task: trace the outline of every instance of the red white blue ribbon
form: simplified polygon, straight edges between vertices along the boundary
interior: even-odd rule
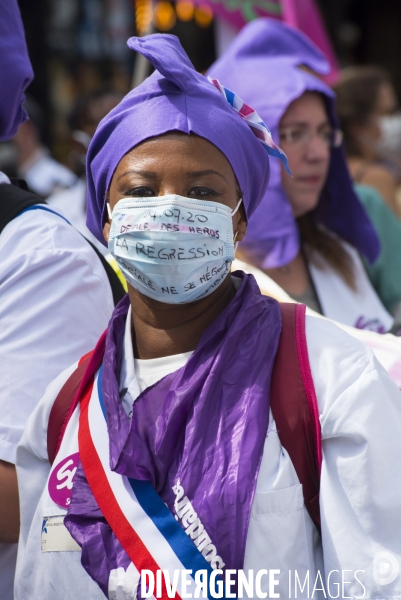
[[[269,155],[281,160],[287,172],[292,175],[288,165],[288,160],[286,155],[281,148],[274,143],[270,130],[254,109],[242,101],[240,97],[230,90],[222,85],[219,80],[208,77],[209,81],[217,88],[227,101],[247,124],[266,150]]]
[[[82,464],[89,484],[99,507],[139,574],[145,569],[152,571],[156,581],[156,570],[169,570],[171,582],[175,571],[192,570],[192,576],[188,576],[189,583],[186,588],[186,593],[191,593],[193,598],[196,585],[194,578],[196,571],[203,570],[207,572],[208,583],[212,572],[211,567],[182,528],[149,482],[130,479],[112,471],[109,466],[109,441],[103,400],[101,368],[96,377],[96,385],[91,385],[81,400],[81,410],[79,430],[79,447]],[[168,595],[164,579],[162,577],[162,600],[173,597]],[[174,597],[178,600],[182,598],[181,577],[179,577],[177,591]],[[208,597],[212,598],[209,590]]]

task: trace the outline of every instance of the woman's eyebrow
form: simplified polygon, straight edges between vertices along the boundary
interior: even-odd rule
[[[117,181],[121,180],[125,176],[132,174],[138,175],[148,179],[156,179],[158,176],[157,172],[141,170],[129,169],[129,170],[120,175],[117,179]],[[185,174],[189,177],[193,178],[208,175],[216,175],[222,178],[227,183],[227,178],[221,173],[215,170],[211,169],[205,169],[207,170],[193,171],[189,171]]]
[[[150,179],[154,179],[157,177],[157,173],[152,171],[148,171],[131,169],[121,174],[117,179],[117,181],[128,175],[133,174],[139,175],[146,178]]]
[[[221,173],[212,169],[206,169],[208,170],[195,171],[191,171],[187,172],[187,176],[190,177],[198,177],[206,175],[217,175],[222,178],[223,178],[226,183],[228,181],[227,180],[225,176]]]

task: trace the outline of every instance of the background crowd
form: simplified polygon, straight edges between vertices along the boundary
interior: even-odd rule
[[[234,17],[241,14],[241,9],[232,8],[229,2],[198,2],[194,4],[192,0],[171,1],[141,0],[39,0],[33,4],[28,0],[20,0],[19,4],[25,29],[30,57],[35,77],[27,91],[32,103],[33,116],[43,145],[49,147],[54,157],[75,172],[80,170],[75,158],[71,127],[77,129],[77,123],[70,118],[75,106],[86,95],[104,88],[123,94],[131,88],[136,60],[135,55],[129,52],[125,42],[130,36],[145,33],[150,29],[177,35],[196,68],[204,72],[217,58],[239,30]],[[386,71],[375,78],[390,78],[397,94],[401,93],[401,68],[398,58],[401,53],[401,43],[399,32],[401,25],[401,9],[397,0],[385,0],[379,3],[374,0],[321,0],[317,4],[323,19],[333,49],[342,67],[353,65],[374,65]],[[15,167],[16,157],[9,148],[2,148],[0,154],[0,169]],[[264,8],[264,2],[243,2],[252,9],[245,19],[259,14],[278,16]],[[378,110],[391,110],[391,98],[388,104]],[[227,6],[227,10],[219,12],[220,5]],[[62,179],[62,185],[68,187],[67,178]],[[25,157],[19,157],[18,161],[23,162]],[[265,3],[270,7],[275,3]]]
[[[287,155],[291,174],[285,161],[269,161],[270,182],[265,194],[253,208],[250,222],[238,188],[238,206],[232,208],[247,235],[239,228],[236,266],[253,274],[265,294],[306,304],[311,313],[328,317],[371,346],[393,381],[401,385],[401,200],[401,62],[401,10],[398,0],[364,0],[304,0],[246,1],[242,2],[195,0],[19,0],[34,77],[26,91],[25,110],[30,117],[0,143],[0,184],[24,180],[37,200],[26,200],[30,215],[7,221],[0,242],[4,273],[2,317],[7,324],[0,336],[0,343],[9,389],[15,387],[15,397],[7,397],[1,434],[5,442],[0,459],[0,481],[8,481],[15,494],[15,451],[29,414],[50,380],[94,346],[113,309],[126,290],[126,283],[105,244],[101,226],[86,228],[87,190],[106,198],[98,155],[113,137],[107,135],[95,144],[98,124],[114,109],[117,116],[125,96],[155,70],[142,54],[127,50],[126,39],[159,32],[176,34],[197,71],[219,80],[213,84],[227,96],[221,84],[235,91],[270,128],[274,140]],[[8,572],[3,598],[10,599],[18,534],[11,528],[0,540],[0,573]],[[16,519],[12,509],[19,497],[0,493],[0,530]],[[35,354],[52,367],[32,372],[31,361]],[[107,213],[103,205],[97,218],[107,232]],[[18,301],[28,296],[33,299],[28,310],[18,309]],[[86,163],[100,169],[95,182]],[[13,185],[2,186],[3,202]],[[46,274],[40,277],[44,253]],[[91,317],[91,306],[96,306],[97,319]],[[27,260],[23,246],[31,250]],[[155,124],[146,112],[151,129]],[[27,380],[19,379],[18,368]],[[18,317],[9,319],[13,309]]]

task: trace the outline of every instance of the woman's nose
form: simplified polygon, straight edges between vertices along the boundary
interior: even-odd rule
[[[186,196],[187,191],[179,181],[165,182],[161,181],[159,185],[157,192],[157,196],[174,195]]]
[[[330,156],[330,148],[324,140],[318,135],[314,135],[305,146],[305,151],[304,155],[307,160],[312,161],[325,161],[329,160]]]

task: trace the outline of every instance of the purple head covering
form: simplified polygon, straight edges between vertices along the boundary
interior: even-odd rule
[[[22,107],[25,98],[24,92],[33,78],[33,71],[29,60],[25,37],[17,0],[3,0],[1,4],[0,25],[0,136],[1,142],[11,139],[17,131],[19,125],[28,118],[26,112]]]
[[[334,108],[334,93],[318,77],[298,68],[302,64],[318,74],[328,73],[330,69],[328,61],[316,46],[301,32],[276,20],[261,18],[244,27],[225,53],[211,68],[208,74],[219,79],[222,85],[235,90],[241,97],[255,109],[272,132],[273,138],[278,139],[279,122],[289,105],[307,91],[315,91],[324,95],[327,100],[327,108],[332,127],[339,128]],[[295,257],[299,249],[299,235],[288,198],[281,184],[281,170],[277,161],[272,161],[269,187],[263,199],[249,222],[247,236],[242,244],[261,266],[268,268],[283,266]],[[375,230],[354,191],[345,160],[343,148],[332,148],[328,177],[315,214],[320,222],[351,244],[372,263],[380,252],[380,244]]]
[[[87,226],[101,242],[105,243],[102,234],[106,201],[105,197],[113,174],[119,162],[127,152],[144,140],[171,131],[178,131],[188,134],[193,133],[210,141],[226,156],[232,167],[242,192],[244,205],[248,218],[252,215],[264,195],[269,180],[269,156],[246,123],[229,104],[215,86],[202,75],[196,72],[176,37],[170,35],[155,34],[141,38],[130,38],[128,46],[146,57],[157,71],[126,96],[100,123],[89,147],[87,161],[88,196],[87,201]]]

